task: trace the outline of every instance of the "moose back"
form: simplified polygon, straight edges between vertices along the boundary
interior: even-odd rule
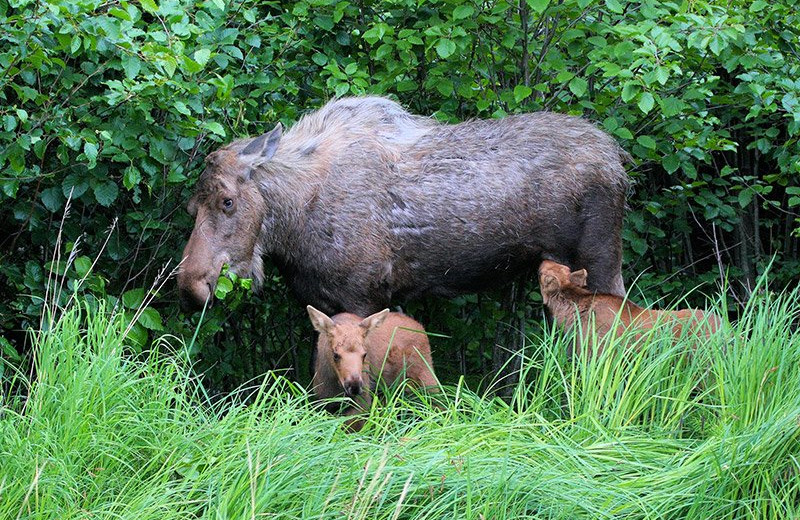
[[[408,113],[399,104],[379,96],[336,99],[302,118],[284,135],[280,125],[260,137],[237,140],[210,154],[187,209],[196,216],[195,227],[185,248],[177,285],[185,307],[201,307],[213,292],[215,281],[224,262],[238,275],[255,279],[256,286],[264,281],[262,258],[270,255],[300,300],[329,313],[346,311],[368,316],[392,302],[428,294],[448,296],[494,286],[538,265],[545,258],[589,271],[588,287],[595,291],[625,295],[621,272],[621,230],[628,180],[622,164],[626,154],[611,137],[580,118],[545,112],[509,116],[499,120],[477,120],[451,125]]]

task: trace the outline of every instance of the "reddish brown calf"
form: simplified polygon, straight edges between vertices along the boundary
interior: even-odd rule
[[[707,337],[719,329],[721,321],[717,315],[696,309],[686,309],[674,311],[666,311],[643,308],[617,295],[596,293],[586,287],[587,273],[585,269],[572,272],[567,266],[548,260],[541,263],[539,270],[540,287],[544,302],[556,322],[568,330],[574,328],[576,320],[580,320],[581,331],[585,336],[595,332],[600,340],[614,330],[619,337],[625,329],[633,328],[643,332],[634,336],[636,340],[640,339],[645,331],[652,329],[658,323],[671,323],[673,337],[677,338],[683,334],[685,328],[689,326],[689,332],[700,337]]]
[[[391,384],[403,377],[423,387],[438,387],[438,382],[434,374],[429,342],[422,325],[408,316],[384,310],[364,318],[348,313],[341,313],[330,317],[308,304],[307,308],[312,325],[319,333],[314,377],[312,383],[315,394],[321,399],[345,395],[353,400],[353,406],[348,407],[344,414],[351,415],[370,407],[375,383],[379,381]],[[363,425],[363,421],[355,421],[349,426],[358,431]]]

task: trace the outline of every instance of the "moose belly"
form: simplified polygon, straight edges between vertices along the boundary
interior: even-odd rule
[[[402,299],[411,299],[424,294],[449,297],[460,294],[494,288],[508,282],[527,270],[536,268],[541,255],[541,251],[522,246],[495,248],[489,247],[453,248],[451,244],[443,243],[436,247],[402,256],[397,265],[395,284],[395,295]]]

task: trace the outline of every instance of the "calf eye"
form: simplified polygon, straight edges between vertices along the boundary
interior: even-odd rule
[[[341,357],[338,353],[334,353],[333,356],[333,358],[335,362],[339,362],[341,358]]]
[[[362,355],[362,361],[365,361],[367,356],[366,352],[365,354]]]
[[[224,209],[231,209],[233,205],[233,203],[232,199],[226,198],[225,200],[224,198],[223,205]]]

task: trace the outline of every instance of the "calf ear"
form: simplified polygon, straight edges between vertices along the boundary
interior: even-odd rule
[[[581,270],[570,273],[569,278],[570,283],[579,287],[587,287],[587,272],[585,269],[581,269]]]
[[[546,274],[541,277],[540,284],[542,293],[547,293],[549,294],[558,291],[560,288],[560,283],[557,277],[549,274]]]
[[[252,161],[255,165],[270,159],[274,156],[282,135],[282,126],[279,121],[271,131],[253,139],[246,147],[239,152],[241,158]]]
[[[388,308],[376,313],[371,315],[361,321],[360,326],[368,332],[379,326],[386,318],[390,312]]]
[[[326,333],[331,330],[334,324],[331,318],[324,313],[318,310],[311,305],[307,305],[307,310],[313,327],[320,333]]]

